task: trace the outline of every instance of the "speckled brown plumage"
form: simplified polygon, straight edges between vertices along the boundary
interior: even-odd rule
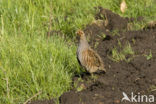
[[[92,73],[96,72],[100,70],[106,72],[106,70],[105,70],[103,62],[99,55],[92,49],[90,47],[86,39],[86,37],[83,31],[82,30],[78,30],[77,33],[78,34],[80,39],[79,38],[79,43],[77,51],[77,58],[81,66],[83,66],[86,70],[87,72]]]

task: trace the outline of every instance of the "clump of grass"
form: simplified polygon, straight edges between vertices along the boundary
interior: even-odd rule
[[[130,60],[126,59],[126,56],[129,55],[133,55],[134,53],[134,51],[132,49],[130,44],[129,43],[125,45],[122,50],[118,51],[118,49],[117,48],[113,48],[112,50],[112,54],[111,58],[112,60],[117,62],[125,60],[125,61],[129,61]]]
[[[112,36],[120,36],[119,31],[120,30],[115,29],[117,30],[114,30],[111,32]]]
[[[156,86],[152,85],[150,88],[151,92],[155,92],[156,90]]]
[[[103,33],[101,36],[101,37],[103,40],[107,37],[106,34]]]
[[[145,54],[144,56],[145,56],[147,60],[150,60],[152,57],[153,56],[151,50],[150,51],[148,55]]]

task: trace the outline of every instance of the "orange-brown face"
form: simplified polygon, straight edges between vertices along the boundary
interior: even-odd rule
[[[77,35],[81,37],[84,36],[84,32],[82,30],[78,30],[76,33]]]

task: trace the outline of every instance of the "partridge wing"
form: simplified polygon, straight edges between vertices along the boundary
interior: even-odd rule
[[[101,63],[99,56],[91,49],[86,49],[88,50],[83,51],[82,55],[83,53],[83,61],[85,65],[85,66],[92,67],[100,67]]]

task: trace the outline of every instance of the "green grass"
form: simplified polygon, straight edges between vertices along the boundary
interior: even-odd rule
[[[74,46],[67,46],[65,42],[59,37],[51,37],[55,39],[49,39],[49,41],[45,41],[47,40],[43,37],[39,36],[38,37],[34,36],[34,37],[21,36],[10,38],[7,37],[9,36],[4,36],[1,41],[0,48],[0,53],[1,51],[0,58],[1,56],[0,63],[1,63],[0,68],[1,68],[0,73],[1,76],[0,81],[1,85],[0,86],[0,100],[3,104],[6,103],[16,103],[23,102],[28,98],[40,91],[42,92],[39,98],[58,97],[65,91],[66,91],[70,88],[72,73],[77,72],[79,72],[79,67],[75,57],[75,52],[74,54],[76,47]],[[7,84],[5,79],[7,78],[8,80],[8,86]],[[8,90],[7,91],[7,86],[10,89]]]
[[[41,91],[41,94],[35,97],[35,99],[40,99],[57,98],[64,92],[70,89],[71,80],[72,76],[76,73],[80,73],[80,69],[78,64],[76,60],[76,46],[72,39],[75,38],[75,31],[80,28],[83,28],[94,19],[95,10],[94,7],[101,6],[109,9],[123,16],[134,17],[144,16],[147,21],[154,20],[156,16],[156,5],[152,2],[155,0],[141,0],[127,1],[128,8],[125,14],[122,14],[119,9],[119,5],[121,0],[96,0],[92,1],[88,0],[1,0],[0,3],[0,68],[0,104],[17,104],[22,103],[37,93]],[[68,38],[65,42],[63,36],[53,36],[47,40],[47,32],[51,30],[58,30],[64,33]]]
[[[153,56],[151,50],[150,50],[149,54],[146,55],[145,53],[144,55],[148,61],[149,60],[153,57],[151,56]]]

